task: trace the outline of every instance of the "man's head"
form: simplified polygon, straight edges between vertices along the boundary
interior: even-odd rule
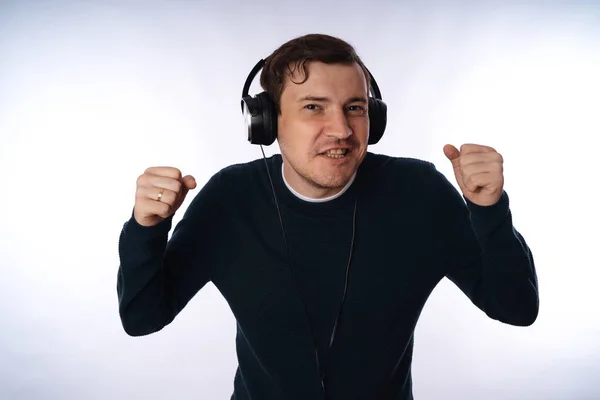
[[[287,182],[303,195],[316,198],[330,196],[341,190],[348,182],[366,155],[369,132],[368,98],[370,77],[367,70],[351,45],[340,39],[326,35],[312,34],[294,39],[282,45],[265,60],[260,82],[275,104],[278,115],[278,141],[284,161],[284,171]]]

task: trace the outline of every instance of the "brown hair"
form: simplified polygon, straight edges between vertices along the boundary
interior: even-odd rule
[[[304,83],[308,78],[308,64],[312,61],[316,61],[331,64],[348,64],[357,63],[365,74],[368,91],[370,87],[370,74],[352,45],[339,38],[323,34],[308,34],[288,41],[275,50],[272,54],[265,59],[260,78],[260,83],[263,89],[267,92],[274,103],[278,113],[281,113],[280,104],[281,95],[285,84],[285,79],[297,70],[301,70],[304,80],[295,83]]]

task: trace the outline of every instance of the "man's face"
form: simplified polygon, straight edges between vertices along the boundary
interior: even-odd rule
[[[294,83],[305,79],[300,70],[296,70],[296,75],[292,77],[292,82],[288,76],[281,98],[281,114],[278,120],[278,140],[284,162],[284,175],[289,184],[298,192],[308,197],[319,198],[330,196],[340,191],[353,175],[366,155],[369,130],[367,81],[359,65],[326,64],[318,62],[308,64],[309,79],[301,84]]]

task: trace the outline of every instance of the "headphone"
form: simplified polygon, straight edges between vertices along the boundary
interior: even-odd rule
[[[277,136],[277,113],[275,105],[268,93],[264,91],[253,97],[248,94],[249,88],[252,82],[265,63],[265,59],[261,59],[250,72],[243,87],[241,103],[242,112],[246,121],[248,140],[251,144],[256,144],[269,146],[274,142]],[[377,144],[384,133],[387,123],[387,105],[383,102],[380,90],[372,74],[367,70],[371,78],[370,80],[371,96],[370,95],[368,109],[370,124],[368,145]]]

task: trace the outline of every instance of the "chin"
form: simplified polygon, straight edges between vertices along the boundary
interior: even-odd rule
[[[315,156],[303,165],[291,162],[285,157],[285,161],[292,165],[292,169],[298,175],[307,183],[315,188],[319,188],[328,192],[343,188],[350,180],[356,171],[361,160],[359,155],[355,152],[340,158],[335,158],[322,155]]]
[[[340,188],[346,185],[356,171],[356,160],[350,159],[347,160],[343,159],[334,159],[332,160],[323,160],[325,165],[320,165],[314,169],[313,174],[315,183],[324,188]]]

